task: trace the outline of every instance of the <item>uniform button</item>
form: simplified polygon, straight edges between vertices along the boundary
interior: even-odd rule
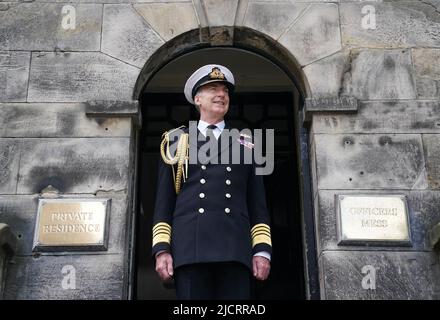
[[[198,212],[199,210],[199,213],[204,213],[204,208],[199,208]]]
[[[203,184],[205,184],[206,180],[202,178],[201,180],[200,178],[200,183]]]
[[[230,213],[230,209],[229,208],[225,208],[225,213]]]
[[[227,166],[226,169],[228,172],[231,172],[232,168],[231,170],[231,167]]]
[[[226,198],[231,198],[231,194],[229,193],[227,193],[225,194]]]
[[[206,166],[204,165],[202,165],[201,168],[202,170],[206,170]]]
[[[199,196],[200,198],[204,198],[205,196],[205,194],[204,193],[200,193]]]
[[[230,181],[229,179],[225,181],[227,185],[231,185],[231,179]]]

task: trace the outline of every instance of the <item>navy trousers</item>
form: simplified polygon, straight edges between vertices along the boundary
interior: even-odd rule
[[[251,274],[247,266],[237,262],[221,262],[217,263],[205,263],[186,265],[179,267],[175,270],[175,277],[176,294],[178,299],[187,300],[246,300],[250,299]]]

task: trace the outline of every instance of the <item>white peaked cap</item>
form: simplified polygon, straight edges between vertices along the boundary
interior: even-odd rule
[[[235,82],[234,77],[231,71],[227,68],[221,65],[215,64],[208,64],[198,69],[190,76],[186,82],[184,89],[184,93],[186,98],[191,104],[195,104],[194,100],[194,96],[198,88],[205,84],[213,82],[225,82],[230,89],[234,89]]]

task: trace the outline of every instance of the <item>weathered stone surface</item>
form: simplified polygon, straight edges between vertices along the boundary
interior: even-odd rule
[[[287,48],[295,57],[302,66],[312,63],[312,62],[330,55],[340,50],[341,46],[338,8],[336,4],[312,4],[305,12],[278,41]]]
[[[411,247],[397,247],[399,249],[403,249],[406,251],[432,251],[429,232],[440,219],[440,213],[437,209],[440,204],[440,191],[434,191],[382,190],[381,192],[373,192],[369,191],[361,194],[375,195],[392,194],[406,195],[409,213],[412,243]],[[338,246],[337,224],[335,194],[353,194],[353,190],[320,190],[318,196],[318,201],[316,209],[316,222],[317,232],[318,254],[328,250],[376,250],[382,251],[395,250],[396,247],[370,246],[353,245],[347,246]]]
[[[118,136],[129,137],[131,132],[131,122],[129,118],[95,118],[86,116],[86,106],[82,103],[73,104],[53,103],[49,104],[35,103],[6,103],[0,105],[0,137],[95,137]]]
[[[436,10],[436,11],[440,10],[440,4],[439,0],[419,0],[423,3],[427,4],[432,7],[432,9]],[[393,0],[395,1],[397,0]]]
[[[238,2],[237,9],[237,10],[235,18],[235,24],[236,26],[240,26],[244,25],[244,20],[247,13],[248,8],[249,4],[249,0],[241,0]]]
[[[306,66],[303,70],[310,86],[312,97],[319,97],[338,96],[342,89],[345,69],[349,61],[348,52],[340,52]]]
[[[86,101],[86,115],[90,117],[105,118],[103,119],[112,118],[116,118],[127,117],[131,118],[135,126],[141,127],[142,121],[141,109],[137,100],[123,101],[101,100]],[[98,118],[96,121],[100,121]]]
[[[17,139],[0,139],[0,194],[14,194],[16,191],[17,185],[20,156],[21,142]]]
[[[406,0],[402,1],[387,1],[384,3],[371,2],[353,3],[341,3],[340,7],[342,38],[344,45],[356,47],[366,47],[383,48],[428,46],[426,47],[440,46],[440,11],[434,7],[432,3],[438,1],[419,1]],[[370,11],[362,13],[362,9],[367,5],[371,5],[375,10],[376,22],[376,29],[370,29],[364,28],[362,22],[367,20]]]
[[[27,194],[38,193],[50,184],[62,193],[94,193],[99,190],[116,191],[122,191],[127,188],[129,155],[129,138],[70,138],[65,139],[27,139],[23,140],[23,148],[19,175],[18,194]]]
[[[4,51],[0,53],[0,102],[8,102],[13,101],[17,102],[22,101],[26,101],[29,74],[30,54],[29,52],[8,52]]]
[[[17,238],[11,228],[8,224],[2,222],[1,224],[0,222],[0,247],[6,255],[14,255],[16,251],[17,239]],[[2,269],[0,267],[0,273]]]
[[[345,71],[341,93],[344,95],[352,95],[360,99],[366,100],[381,99],[415,99],[416,95],[415,90],[415,84],[410,54],[410,50],[352,50]]]
[[[105,3],[103,4],[111,3],[119,4],[130,3],[134,3],[132,4],[139,3],[150,3],[154,2],[155,3],[159,3],[163,2],[166,3],[171,1],[169,0],[75,0],[75,2],[84,3]],[[34,1],[38,3],[39,2],[65,2],[65,0],[33,0]],[[191,0],[172,0],[172,2],[191,2]],[[14,0],[17,1],[23,1],[21,0]],[[31,0],[27,0],[27,1],[31,1]]]
[[[312,182],[312,188],[313,198],[314,200],[317,195],[318,191],[317,176],[316,155],[316,146],[314,140],[314,134],[311,134],[310,137],[310,158],[309,156],[310,162],[310,167]]]
[[[412,52],[414,66],[415,70],[415,74],[417,91],[417,97],[423,99],[423,98],[430,99],[440,99],[440,65],[436,62],[440,61],[440,49],[421,49],[413,49]]]
[[[198,28],[198,23],[194,7],[191,3],[152,3],[150,4],[143,4],[133,5],[136,10],[161,37],[167,41],[178,35],[190,30]]]
[[[323,253],[319,259],[321,276],[321,294],[322,298],[331,300],[336,299],[348,299],[352,300],[377,299],[393,300],[440,299],[440,285],[439,281],[440,269],[437,256],[433,253],[409,252],[362,252],[340,251],[329,251]],[[364,289],[370,282],[373,272],[375,275],[375,289]],[[370,269],[374,268],[375,272]]]
[[[219,1],[217,0],[201,0],[204,8],[209,26],[213,27],[218,26],[233,26],[235,21],[235,17],[237,12],[238,0]]]
[[[226,26],[228,27],[211,27],[209,28],[209,32],[206,37],[204,37],[202,41],[206,41],[210,43],[211,46],[233,46],[234,42],[233,40],[234,32],[234,27],[230,27]]]
[[[193,0],[192,2],[194,6],[194,10],[195,10],[199,25],[202,28],[208,27],[208,23],[205,9],[204,8],[203,0]]]
[[[133,89],[140,70],[132,66],[125,64],[102,53],[79,53],[75,52],[57,53],[46,53],[41,52],[32,54],[32,60],[28,98],[28,102],[81,102],[89,100],[131,100]]]
[[[103,29],[102,34],[102,52],[106,53],[123,61],[132,65],[142,68],[147,60],[164,42],[147,24],[131,5],[104,5]]]
[[[288,2],[250,2],[247,8],[243,25],[264,33],[277,40],[283,33],[301,14],[307,8],[307,4],[296,4]]]
[[[317,161],[318,183],[318,189],[400,189],[427,188],[424,166],[425,164],[421,136],[414,134],[372,134],[368,135],[356,134],[337,134],[333,135],[315,134]]]
[[[62,22],[63,18],[68,16],[68,13],[63,13],[63,7],[68,5],[64,4],[39,3],[10,3],[8,11],[0,11],[0,21],[2,21],[2,27],[0,30],[0,49],[9,50],[71,50],[96,51],[100,49],[101,26],[102,14],[102,6],[95,4],[67,4],[71,7],[75,8],[75,18],[76,24],[74,29],[64,30]],[[69,11],[71,15],[73,11]]]
[[[9,263],[4,295],[7,299],[60,300],[124,299],[123,284],[126,272],[125,267],[127,263],[122,254],[79,255],[60,255],[56,256],[42,255],[38,257],[14,257],[14,263]]]
[[[121,116],[127,116],[129,117],[140,112],[139,107],[139,102],[136,100],[127,101],[123,101],[101,100],[92,100],[85,103],[86,107],[86,114],[92,116],[92,115],[107,116],[111,117],[112,116],[120,117]]]
[[[244,0],[248,2],[248,3],[257,2],[283,2],[302,3],[312,3],[310,4],[317,3],[337,3],[345,0]],[[362,0],[346,0],[349,1],[364,1]],[[389,0],[385,0],[387,1]],[[436,0],[432,0],[434,1]]]
[[[440,223],[438,223],[432,227],[429,234],[430,236],[430,242],[431,246],[435,251],[439,251],[440,247]]]
[[[418,133],[440,133],[440,101],[415,101],[386,101],[360,102],[358,105],[358,111],[354,114],[317,113],[313,114],[312,126],[315,133]]]
[[[0,221],[7,223],[18,237],[18,241],[16,254],[20,256],[32,255],[32,250],[38,207],[38,196],[19,195],[21,196],[0,196]],[[107,193],[108,194],[96,196],[99,199],[111,199],[111,206],[109,224],[109,232],[108,245],[106,253],[123,253],[126,245],[125,236],[127,213],[127,195],[123,194]],[[70,199],[75,198],[91,198],[90,195],[85,196],[77,195],[62,195]]]
[[[440,189],[440,135],[436,134],[427,134],[423,136],[423,145],[425,152],[426,160],[426,164],[428,176],[429,187],[433,189]]]

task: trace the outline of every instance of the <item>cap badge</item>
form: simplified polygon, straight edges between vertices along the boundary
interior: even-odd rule
[[[212,79],[216,79],[225,80],[225,76],[220,70],[218,67],[214,67],[209,75],[209,78]]]

